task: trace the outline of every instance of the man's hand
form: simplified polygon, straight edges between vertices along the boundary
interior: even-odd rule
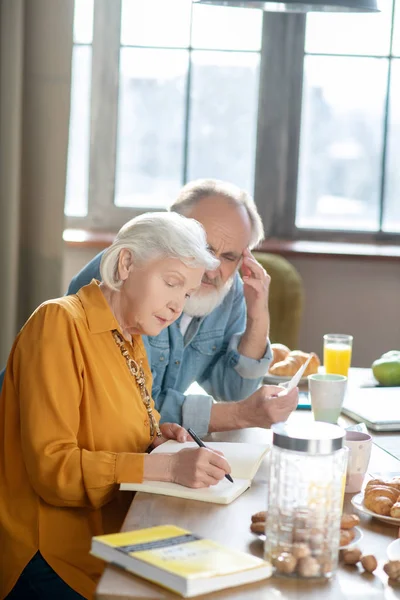
[[[295,388],[285,395],[278,396],[279,392],[284,391],[284,388],[277,386],[270,386],[264,385],[246,399],[237,403],[240,405],[239,410],[241,427],[259,427],[268,428],[274,423],[286,421],[292,412],[297,407],[298,401],[298,388]]]
[[[168,440],[175,440],[182,443],[190,440],[191,442],[192,438],[185,429],[179,425],[175,423],[164,423],[160,425],[160,430],[162,434],[162,437],[157,437],[155,438],[151,447],[154,448],[164,443]]]
[[[256,260],[247,248],[243,254],[243,260],[241,268],[242,278],[244,285],[244,294],[247,310],[247,318],[256,321],[264,320],[268,314],[268,305],[269,289],[271,278],[262,266]]]
[[[266,348],[267,339],[269,335],[269,329],[270,321],[268,305],[269,289],[271,279],[263,267],[257,262],[248,249],[243,252],[243,261],[241,269],[243,283],[244,285],[243,291],[246,304],[246,329],[238,346],[239,353],[245,356],[259,360],[264,356]]]
[[[250,427],[260,427],[269,428],[272,424],[277,422],[286,421],[290,414],[297,407],[298,401],[298,390],[296,387],[288,393],[278,397],[279,392],[286,392],[283,387],[277,386],[265,386],[260,388],[245,400],[234,402],[217,402],[212,405],[209,427],[209,433],[222,431],[235,430]]]

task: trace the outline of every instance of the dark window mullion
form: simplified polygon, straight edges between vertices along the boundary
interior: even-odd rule
[[[92,76],[90,153],[88,211],[93,227],[100,226],[104,223],[104,216],[114,209],[118,116],[120,43],[121,11],[121,0],[96,0],[95,6],[92,51]]]
[[[258,114],[254,196],[265,227],[266,235],[283,238],[296,237],[296,211],[299,149],[300,141],[305,35],[305,15],[298,13],[272,13],[266,12],[263,17],[262,46],[260,68],[260,80]]]

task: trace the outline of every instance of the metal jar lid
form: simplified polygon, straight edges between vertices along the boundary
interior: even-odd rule
[[[308,423],[299,425],[285,422],[274,424],[271,428],[273,432],[273,446],[293,451],[306,453],[312,455],[323,455],[330,454],[342,448],[346,431],[337,425],[316,421],[312,421]]]

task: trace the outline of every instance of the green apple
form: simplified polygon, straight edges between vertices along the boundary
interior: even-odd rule
[[[373,362],[372,367],[373,374],[379,383],[385,386],[400,386],[400,351],[394,350],[385,353],[378,359]]]

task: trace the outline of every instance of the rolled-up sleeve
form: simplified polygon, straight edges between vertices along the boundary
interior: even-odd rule
[[[241,355],[238,351],[238,346],[242,336],[236,333],[231,339],[228,349],[228,352],[232,352],[236,360],[236,363],[234,368],[241,377],[248,379],[257,379],[264,376],[267,373],[269,365],[272,359],[272,353],[269,340],[266,340],[267,347],[264,356],[260,359],[254,359]]]
[[[185,429],[193,428],[200,437],[204,436],[208,433],[211,416],[211,410],[214,400],[210,395],[204,394],[189,394],[185,397],[185,401],[183,405],[182,416],[182,424]]]

